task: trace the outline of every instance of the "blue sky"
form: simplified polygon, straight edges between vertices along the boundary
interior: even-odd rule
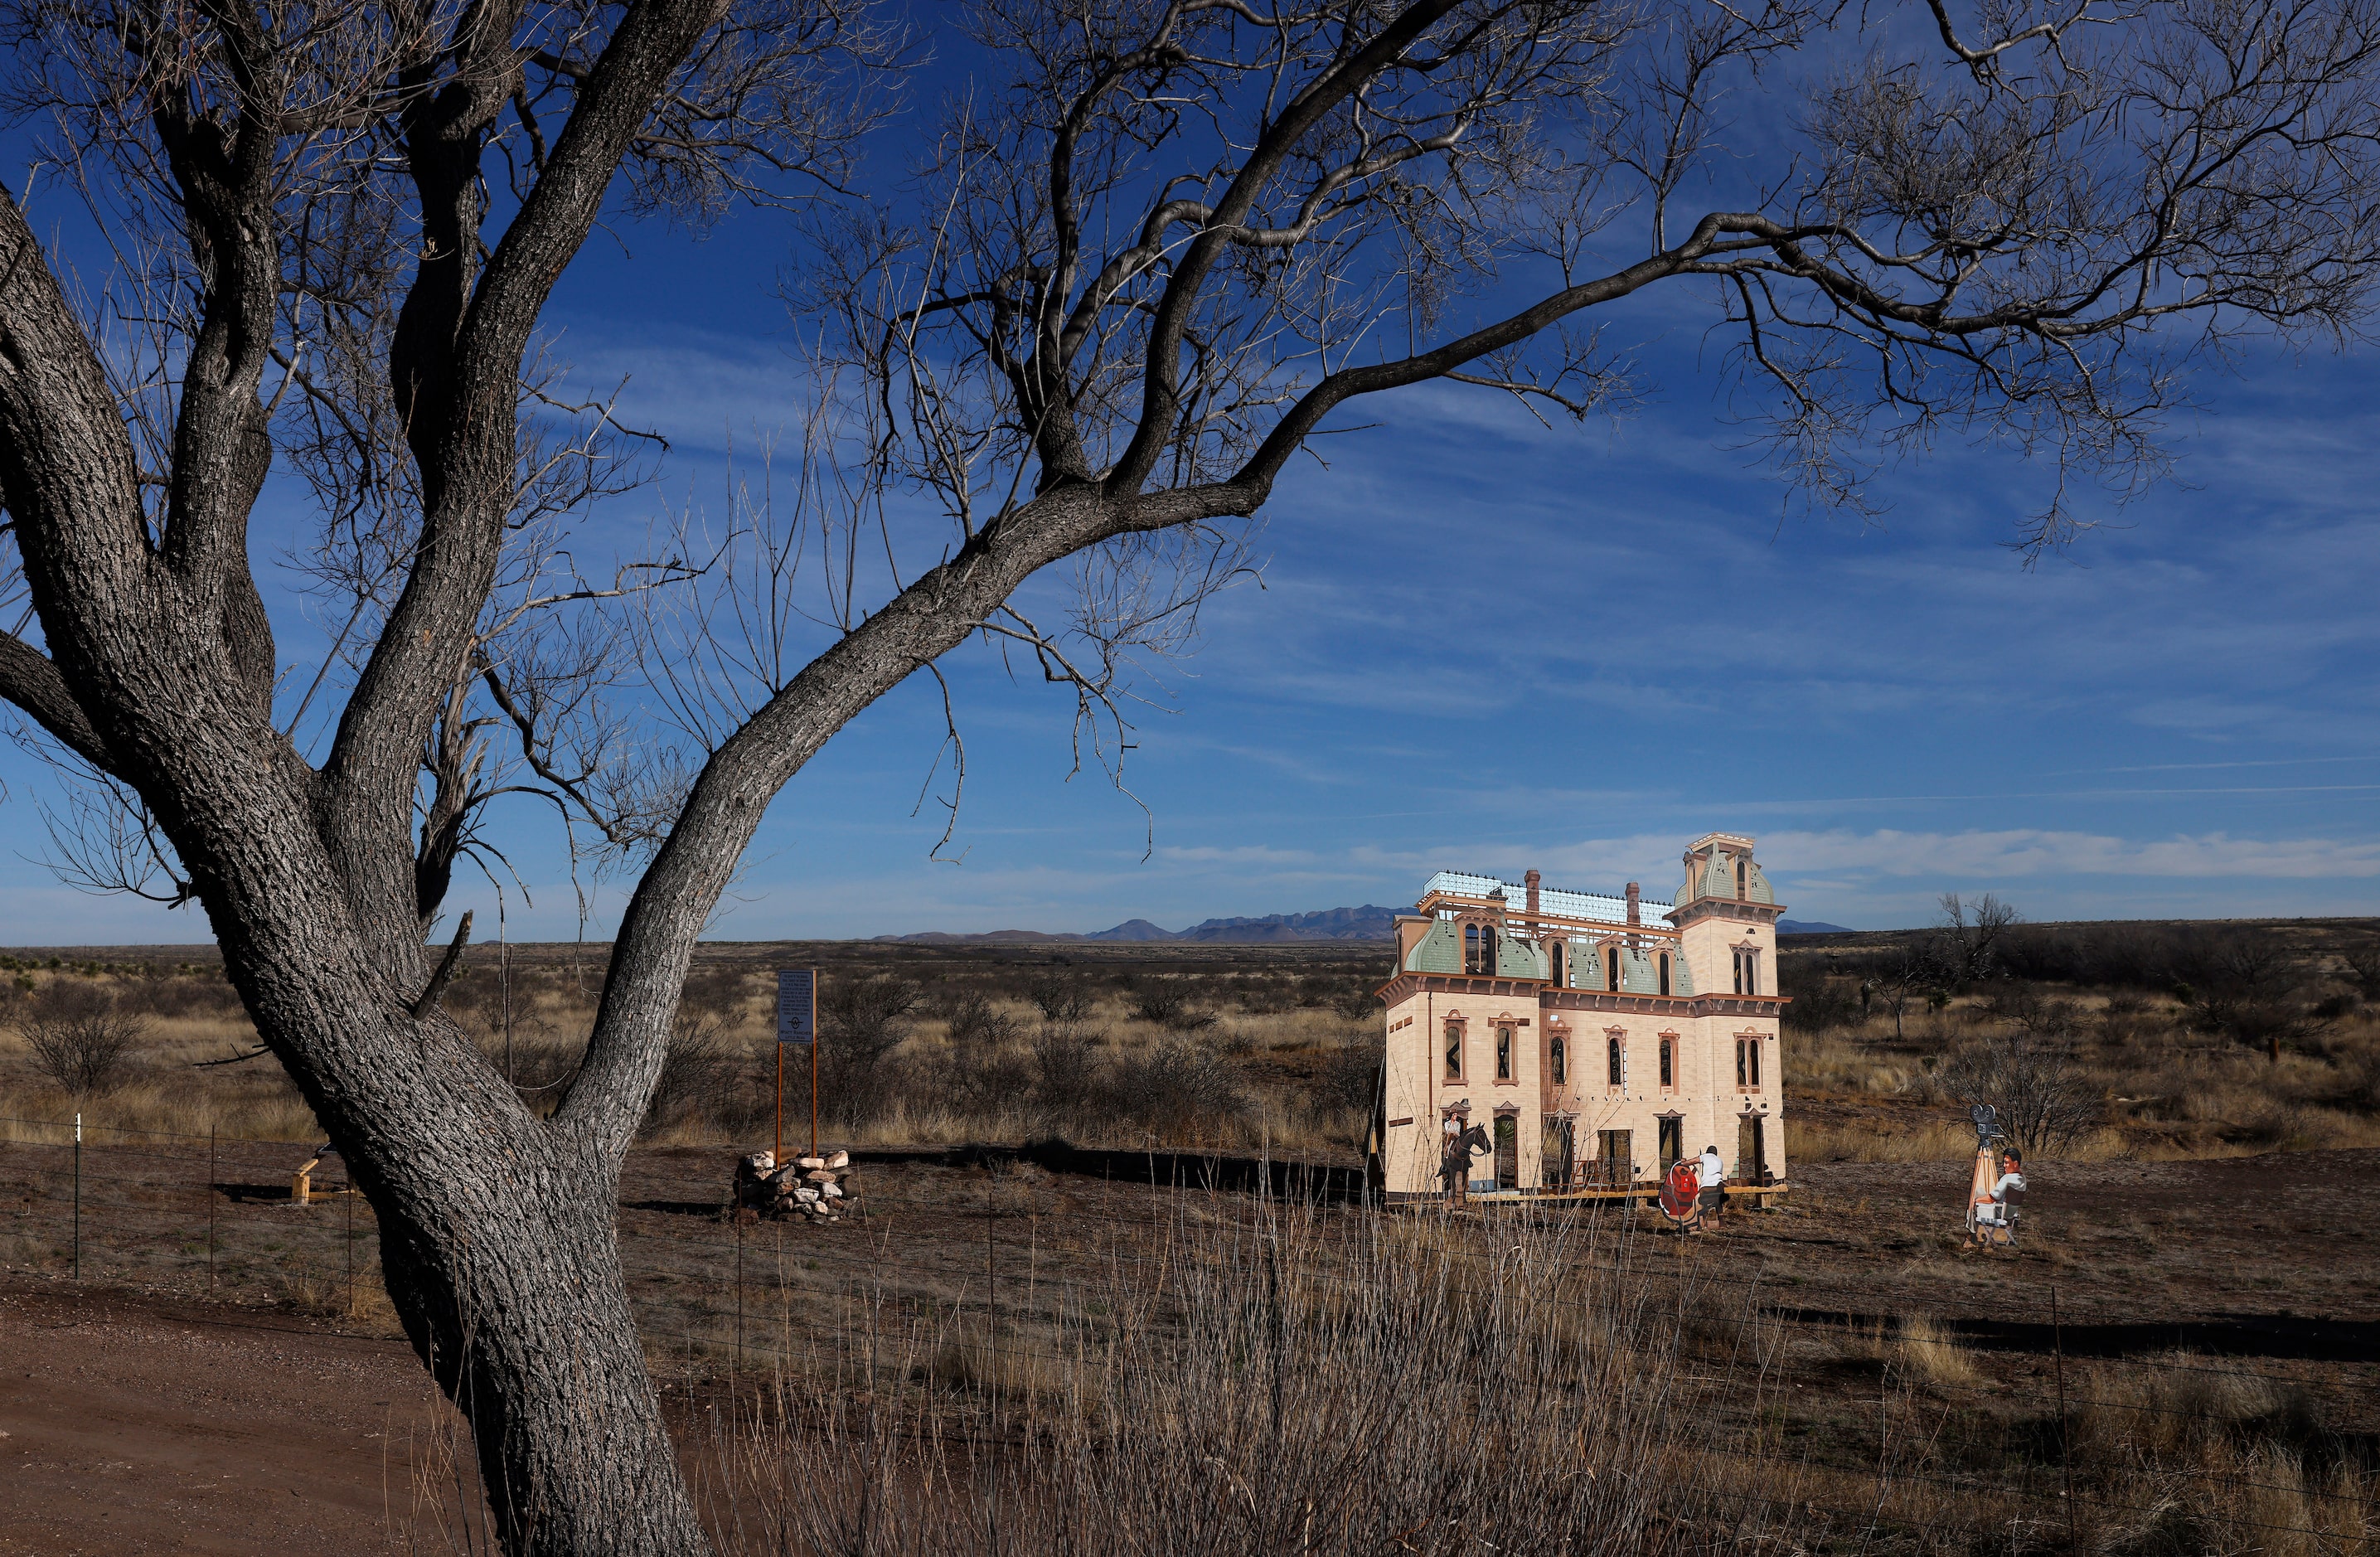
[[[1296,466],[1264,517],[1264,579],[1217,600],[1196,654],[1164,672],[1172,710],[1141,718],[1124,778],[1149,815],[1094,771],[1067,779],[1069,699],[969,649],[950,664],[971,767],[950,864],[929,859],[943,822],[932,798],[912,814],[942,735],[940,698],[913,681],[847,728],[776,803],[713,934],[736,939],[1022,928],[1090,931],[1135,916],[1176,926],[1208,917],[1411,901],[1431,870],[1543,870],[1551,885],[1670,893],[1682,844],[1711,828],[1752,833],[1792,917],[1874,928],[1925,921],[1939,893],[1997,891],[2034,918],[2380,913],[2380,710],[2373,694],[2380,585],[2380,407],[2368,354],[2247,352],[2236,373],[2199,379],[2200,409],[2172,427],[2178,476],[2030,572],[2004,547],[2042,479],[2012,454],[1952,448],[1884,476],[1882,522],[1791,517],[1730,424],[1691,294],[1646,298],[1610,322],[1649,366],[1652,392],[1628,419],[1546,430],[1486,391],[1438,385],[1366,407],[1372,428],[1331,440],[1330,469]],[[589,383],[627,378],[622,410],[674,443],[653,487],[614,506],[606,522],[632,529],[663,506],[722,504],[730,442],[746,450],[791,418],[799,383],[772,288],[786,249],[772,218],[743,215],[703,241],[643,229],[589,245],[549,316]],[[41,769],[0,749],[0,942],[19,944],[203,940],[202,918],[60,887],[39,864]],[[549,815],[525,803],[504,826],[534,903],[510,902],[509,933],[540,940],[576,932],[576,902]],[[254,549],[266,568],[305,519],[292,491],[276,486],[259,519]],[[298,614],[277,618],[285,658],[305,663],[322,637]],[[459,894],[492,928],[494,894],[474,880]],[[606,932],[617,886],[595,894],[589,933]]]

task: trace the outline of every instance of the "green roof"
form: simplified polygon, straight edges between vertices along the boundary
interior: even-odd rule
[[[1455,920],[1442,918],[1438,918],[1408,956],[1404,965],[1407,971],[1459,975],[1463,972],[1462,931]]]

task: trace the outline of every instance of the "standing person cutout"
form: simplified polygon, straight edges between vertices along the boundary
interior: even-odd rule
[[[1706,1147],[1699,1161],[1698,1169],[1701,1204],[1706,1217],[1716,1220],[1724,1210],[1724,1165],[1717,1148],[1714,1144]]]

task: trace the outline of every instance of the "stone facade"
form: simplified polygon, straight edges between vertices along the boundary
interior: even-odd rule
[[[1438,1194],[1446,1122],[1484,1127],[1496,1150],[1470,1165],[1470,1193],[1548,1194],[1651,1184],[1675,1160],[1717,1145],[1733,1184],[1779,1186],[1785,1182],[1775,927],[1781,911],[1745,836],[1712,833],[1685,850],[1685,878],[1673,905],[1643,900],[1634,882],[1618,895],[1544,889],[1535,870],[1521,883],[1449,871],[1431,877],[1412,916],[1399,916],[1397,973],[1383,989],[1387,1042],[1380,1166],[1391,1198]]]

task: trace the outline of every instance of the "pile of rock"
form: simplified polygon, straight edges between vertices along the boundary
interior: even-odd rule
[[[765,1150],[746,1155],[738,1162],[734,1199],[739,1215],[784,1219],[804,1217],[821,1222],[837,1220],[856,1206],[848,1152],[837,1150],[820,1156],[799,1156],[780,1166],[773,1152]]]

